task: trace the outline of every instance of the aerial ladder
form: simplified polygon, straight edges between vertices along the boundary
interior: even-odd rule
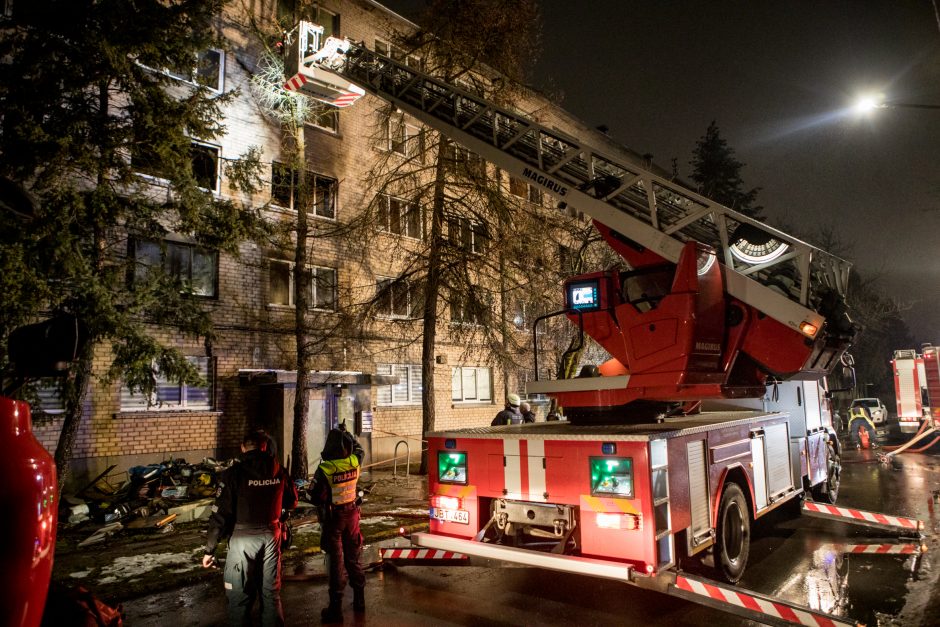
[[[355,42],[331,38],[321,42],[322,28],[302,21],[298,34],[299,44],[289,47],[286,89],[310,95],[321,102],[352,104],[361,92],[372,94],[457,142],[493,164],[589,216],[604,239],[631,266],[629,271],[613,270],[570,278],[566,283],[565,315],[606,349],[613,358],[587,376],[567,380],[530,382],[527,392],[555,395],[575,420],[610,421],[626,405],[636,400],[679,403],[714,398],[761,397],[768,379],[822,378],[839,363],[856,330],[843,305],[850,263],[658,175],[611,151],[552,128]]]

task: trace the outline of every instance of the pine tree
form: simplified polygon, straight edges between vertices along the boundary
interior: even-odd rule
[[[31,294],[18,290],[19,303],[4,299],[0,308],[4,341],[12,326],[59,310],[76,314],[87,324],[91,341],[63,384],[64,422],[55,455],[61,486],[66,480],[75,437],[96,357],[108,357],[105,380],[121,379],[130,389],[150,395],[156,387],[156,373],[186,383],[202,383],[196,369],[178,351],[162,344],[151,334],[156,324],[204,340],[210,357],[213,334],[210,318],[197,294],[204,287],[196,278],[163,271],[164,237],[170,233],[189,238],[198,250],[237,253],[238,244],[261,229],[259,215],[236,202],[216,199],[205,187],[215,185],[215,172],[193,140],[212,140],[224,132],[222,108],[232,96],[209,88],[204,79],[218,72],[204,52],[220,45],[213,28],[226,0],[49,0],[41,3],[15,2],[13,16],[1,24],[0,55],[0,175],[25,189],[35,199],[36,213],[28,218],[7,210],[0,215],[0,271],[6,283],[35,286]],[[227,178],[235,191],[250,191],[257,181],[256,152],[226,169]],[[140,255],[136,242],[152,242],[149,255]]]
[[[697,184],[697,191],[704,196],[721,204],[753,218],[760,218],[762,207],[755,204],[760,188],[755,188],[745,191],[741,171],[745,164],[737,160],[733,150],[721,136],[716,122],[712,121],[706,131],[705,135],[697,141],[690,164],[694,168],[690,178]]]

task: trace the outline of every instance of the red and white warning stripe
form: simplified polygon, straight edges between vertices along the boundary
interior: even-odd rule
[[[283,86],[285,90],[290,91],[296,91],[300,89],[308,80],[301,74],[299,73],[288,79]]]
[[[817,627],[856,626],[855,621],[817,611],[803,606],[768,597],[749,591],[707,580],[687,577],[681,574],[676,577],[675,589],[703,597],[708,600],[729,606],[721,608],[730,612],[757,618],[770,619],[772,622]],[[687,596],[681,593],[677,596]]]
[[[900,544],[830,544],[824,545],[824,547],[842,553],[880,555],[908,555],[924,553],[927,551],[926,545],[904,543]]]
[[[897,528],[914,531],[919,531],[923,529],[923,523],[916,519],[888,515],[880,513],[841,507],[808,501],[804,501],[803,508],[805,512],[829,517],[849,519],[853,521]]]
[[[380,554],[383,559],[405,559],[452,560],[467,559],[466,555],[450,551],[437,550],[433,549],[421,549],[405,548],[401,549],[395,548],[380,548]]]

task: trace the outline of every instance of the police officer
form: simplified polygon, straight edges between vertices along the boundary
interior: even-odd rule
[[[874,425],[871,419],[868,408],[860,404],[850,406],[849,433],[852,442],[858,450],[861,446],[859,435],[859,429],[864,428],[868,433],[870,448],[878,448],[875,439],[876,434]]]
[[[507,403],[504,409],[498,412],[496,416],[491,423],[491,426],[523,424],[524,418],[519,408],[520,404],[520,398],[518,394],[510,393],[507,397]]]
[[[364,589],[365,583],[365,574],[361,565],[362,537],[360,529],[360,513],[357,487],[364,451],[353,435],[343,429],[335,428],[329,432],[321,457],[321,462],[314,475],[314,481],[310,494],[311,502],[317,506],[321,525],[321,548],[327,556],[329,575],[329,605],[321,611],[322,622],[342,622],[342,600],[347,578],[353,590],[353,610],[359,614],[365,611]]]
[[[224,574],[224,585],[228,601],[229,622],[233,625],[249,625],[251,609],[256,595],[260,588],[262,624],[266,626],[285,625],[280,595],[281,526],[287,512],[297,505],[297,491],[287,472],[268,451],[270,439],[264,431],[254,429],[246,435],[241,446],[243,454],[239,460],[223,472],[219,484],[219,492],[210,519],[203,566],[209,568],[215,564],[214,554],[221,538],[230,536]]]

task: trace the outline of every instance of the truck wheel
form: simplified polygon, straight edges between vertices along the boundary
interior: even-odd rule
[[[827,479],[823,482],[812,488],[813,501],[835,504],[837,499],[840,484],[841,462],[840,456],[836,451],[832,441],[827,441]]]
[[[716,565],[722,578],[729,583],[737,583],[743,575],[749,554],[750,528],[750,514],[746,499],[740,487],[734,483],[729,483],[725,486],[720,504],[717,529],[717,556]]]

